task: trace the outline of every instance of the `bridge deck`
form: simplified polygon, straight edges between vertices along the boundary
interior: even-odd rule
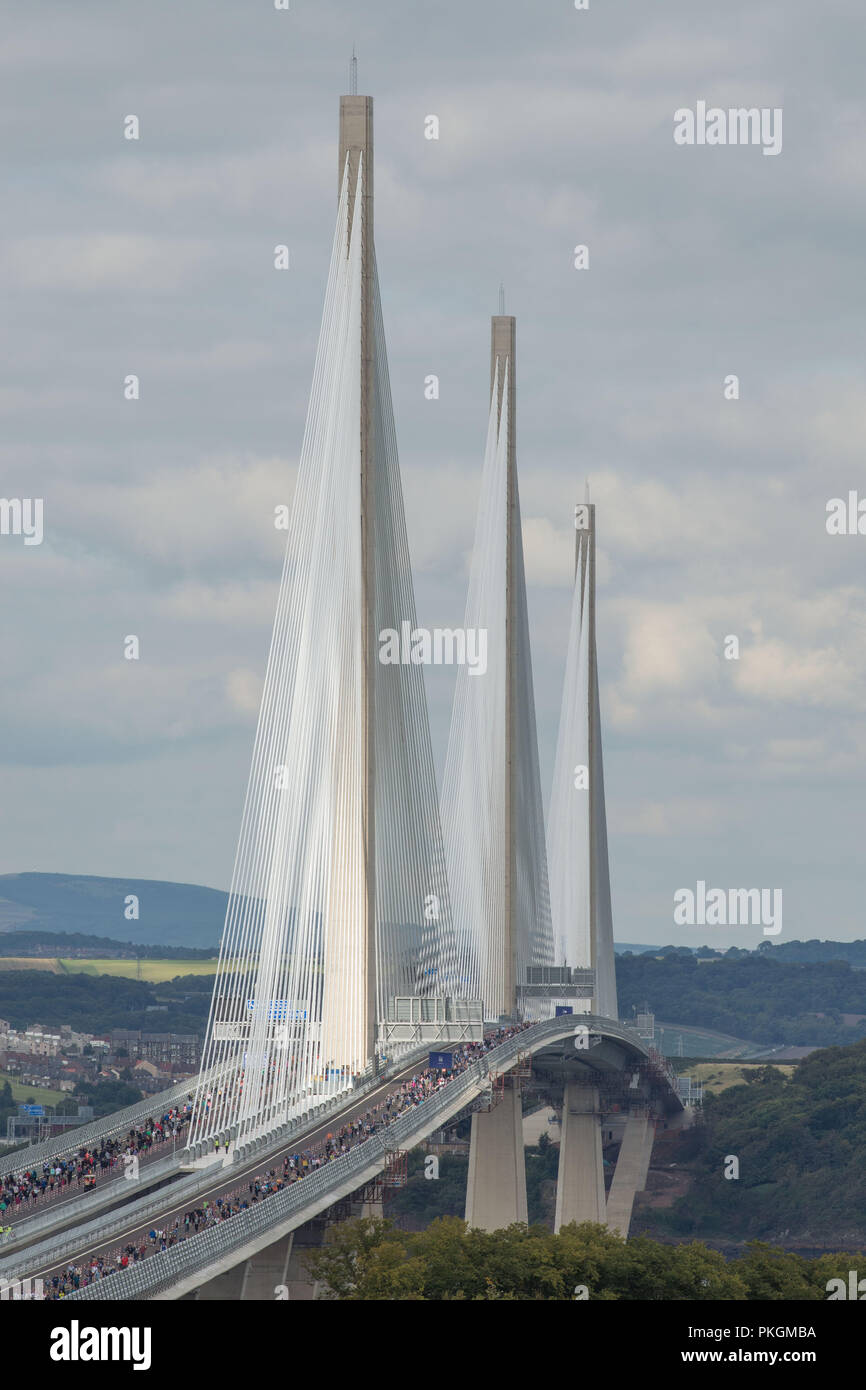
[[[394,1148],[412,1149],[464,1108],[488,1085],[490,1075],[510,1071],[522,1054],[534,1054],[575,1036],[575,1017],[566,1016],[536,1024],[493,1049],[426,1101],[343,1156],[242,1213],[114,1275],[67,1296],[77,1300],[177,1298],[270,1245],[357,1190],[381,1172]],[[647,1050],[634,1033],[611,1020],[581,1016],[580,1024],[603,1036],[606,1041],[624,1043],[626,1052],[637,1058],[649,1058]],[[253,1165],[245,1165],[244,1172],[274,1158],[260,1153]],[[231,1185],[236,1170],[226,1168],[222,1188]]]

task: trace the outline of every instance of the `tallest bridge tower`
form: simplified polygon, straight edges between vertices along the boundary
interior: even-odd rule
[[[203,1060],[193,1139],[254,1137],[309,1107],[316,1098],[340,1093],[376,1064],[380,1037],[386,1036],[391,1057],[409,1040],[388,1025],[400,1016],[399,1002],[439,994],[456,976],[449,952],[450,912],[422,667],[417,664],[382,664],[382,637],[417,625],[374,242],[373,98],[352,93],[341,98],[339,128],[339,201],[313,379],[247,793]]]
[[[347,220],[358,199],[359,173],[361,177],[360,214],[360,406],[359,417],[360,482],[362,693],[362,810],[365,877],[363,943],[364,1034],[367,1057],[375,1056],[377,1035],[375,923],[376,919],[375,700],[376,663],[374,521],[376,448],[375,431],[375,398],[376,384],[374,307],[375,303],[373,98],[353,93],[340,98],[338,178],[338,199],[345,179],[347,186]],[[355,87],[356,61],[352,59],[352,78]],[[346,255],[350,245],[347,226]]]

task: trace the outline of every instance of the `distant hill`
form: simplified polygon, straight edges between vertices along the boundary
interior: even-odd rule
[[[704,959],[742,960],[757,956],[771,958],[778,962],[803,963],[825,963],[835,961],[846,961],[856,969],[866,969],[866,939],[844,942],[811,939],[807,941],[794,940],[782,943],[764,941],[754,948],[731,946],[722,950],[703,944],[696,947],[681,945],[649,946],[615,942],[616,953],[649,954],[686,957],[693,956]]]
[[[82,933],[136,944],[217,950],[221,938],[228,894],[202,886],[158,881],[40,873],[25,873],[14,875],[0,875],[0,933],[27,931]],[[124,913],[125,899],[134,894],[139,900],[139,920],[126,920]]]
[[[123,959],[127,960],[146,959],[199,961],[212,959],[218,953],[214,947],[200,949],[162,944],[154,945],[124,941],[87,934],[45,931],[17,928],[0,934],[0,960],[8,958],[54,958]]]
[[[862,1162],[866,1139],[866,1039],[851,1045],[817,1050],[786,1074],[771,1066],[749,1068],[742,1083],[705,1096],[703,1123],[684,1135],[674,1155],[691,1180],[688,1191],[672,1204],[652,1210],[652,1201],[639,1198],[635,1224],[639,1233],[665,1231],[695,1239],[766,1240],[774,1244],[860,1248],[866,1235],[866,1168]],[[723,1172],[729,1154],[739,1159],[738,1181],[725,1182]]]
[[[851,1043],[866,1036],[866,973],[843,961],[807,963],[778,961],[775,952],[758,951],[740,959],[699,957],[689,952],[667,954],[661,959],[645,954],[616,956],[616,976],[620,1015],[625,1018],[648,1002],[657,1019],[675,1019],[680,1026],[692,1026],[772,1046],[803,1046],[820,1047]]]

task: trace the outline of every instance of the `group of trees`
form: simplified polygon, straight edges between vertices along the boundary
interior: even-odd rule
[[[757,949],[767,952],[774,960],[794,962],[813,962],[846,961],[853,966],[866,969],[866,940],[858,940],[847,942],[822,941],[817,939],[811,939],[806,941],[795,940],[776,944],[764,943]]]
[[[742,1084],[705,1098],[702,1123],[681,1141],[680,1155],[693,1172],[689,1192],[666,1211],[653,1213],[653,1229],[741,1239],[758,1236],[815,1245],[828,1241],[852,1244],[866,1238],[866,1039],[853,1045],[817,1051],[800,1063],[789,1080],[775,1067],[756,1068]],[[738,1177],[725,1177],[728,1155],[737,1158]]]
[[[0,934],[0,957],[19,957],[34,956],[63,957],[84,952],[94,958],[205,960],[218,956],[218,947],[203,949],[163,945],[139,945],[81,932],[57,932],[46,930],[18,930]]]
[[[332,1226],[327,1244],[305,1256],[310,1274],[325,1285],[329,1297],[341,1301],[437,1301],[468,1300],[559,1301],[580,1299],[635,1301],[825,1300],[830,1278],[847,1279],[852,1259],[866,1269],[866,1255],[827,1255],[810,1260],[756,1243],[743,1258],[731,1261],[702,1244],[664,1245],[643,1236],[627,1241],[594,1223],[566,1226],[557,1236],[542,1226],[513,1226],[492,1233],[468,1229],[458,1217],[441,1217],[420,1233],[400,1231],[389,1221],[363,1219]]]
[[[183,1033],[202,1033],[205,1027],[213,984],[213,976],[186,976],[158,985],[116,977],[75,973],[58,975],[45,971],[1,971],[0,976],[0,1017],[9,1020],[15,1028],[22,1029],[37,1021],[52,1028],[67,1024],[78,1030],[97,1034],[113,1028],[152,1030]],[[156,1004],[166,1005],[165,1011],[147,1013],[147,1008]]]
[[[847,1043],[866,1036],[866,1023],[845,1024],[842,1013],[866,1015],[866,974],[844,961],[798,963],[778,961],[774,955],[759,951],[744,959],[720,958],[701,964],[693,953],[671,950],[660,960],[651,955],[625,953],[617,956],[617,990],[623,1018],[649,1000],[658,1018],[682,1025],[692,1025],[771,1044],[828,1046]]]

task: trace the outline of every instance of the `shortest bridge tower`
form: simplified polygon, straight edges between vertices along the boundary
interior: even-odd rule
[[[555,1003],[616,1020],[617,1003],[596,642],[596,510],[587,485],[585,501],[575,506],[575,572],[564,684],[549,817],[550,895],[555,957],[561,991]]]

